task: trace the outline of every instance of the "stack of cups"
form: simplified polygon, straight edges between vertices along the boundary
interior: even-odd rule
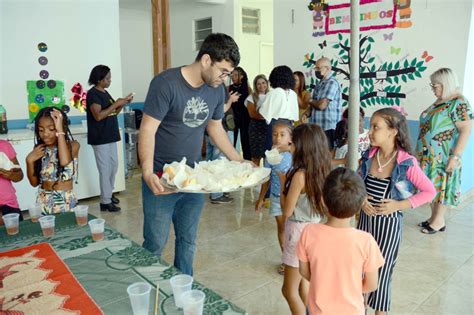
[[[73,210],[75,214],[76,222],[79,226],[87,225],[88,221],[88,206],[86,205],[77,205]]]
[[[191,290],[193,281],[193,279],[191,276],[183,274],[179,274],[181,275],[176,275],[171,278],[170,281],[174,297],[175,305],[179,308],[183,308],[182,295],[184,293]]]
[[[132,284],[128,286],[127,290],[130,300],[133,312],[133,315],[147,315],[149,308],[149,301],[151,288],[150,284],[143,282],[138,282]]]
[[[10,213],[12,214],[7,214],[2,216],[6,230],[8,235],[13,235],[18,234],[19,230],[19,214],[17,213]]]
[[[91,231],[92,237],[94,241],[100,241],[104,239],[104,230],[105,220],[103,219],[93,219],[88,222]]]
[[[42,207],[40,204],[36,204],[36,205],[28,207],[29,215],[31,219],[32,222],[38,222],[38,219],[41,217]]]
[[[50,237],[54,235],[55,229],[55,216],[53,215],[49,215],[39,218],[40,225],[43,233],[44,238],[45,237]]]

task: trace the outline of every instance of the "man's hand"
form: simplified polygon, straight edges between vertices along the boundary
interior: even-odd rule
[[[144,173],[143,178],[145,182],[152,192],[156,195],[160,195],[171,194],[175,192],[165,188],[160,182],[160,178],[155,174],[151,172],[146,174],[145,175]]]

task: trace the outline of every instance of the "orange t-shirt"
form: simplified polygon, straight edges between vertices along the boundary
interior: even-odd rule
[[[352,228],[336,228],[323,224],[310,224],[302,231],[297,250],[297,254],[300,261],[309,262],[311,275],[308,299],[309,303],[310,314],[365,314],[364,303],[362,292],[362,283],[363,273],[377,271],[384,263],[384,259],[376,242],[371,234]]]

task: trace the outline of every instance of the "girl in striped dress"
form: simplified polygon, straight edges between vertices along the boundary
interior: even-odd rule
[[[432,182],[428,179],[419,166],[416,158],[412,156],[412,152],[406,120],[399,107],[386,108],[376,111],[371,118],[369,136],[372,148],[364,153],[360,163],[359,173],[364,180],[367,192],[367,199],[363,206],[358,225],[358,229],[371,233],[377,242],[385,259],[385,264],[379,271],[378,289],[366,296],[368,306],[374,309],[376,315],[386,314],[390,310],[391,298],[391,285],[393,270],[396,262],[402,234],[403,218],[402,210],[414,208],[431,201],[434,197],[436,192]]]

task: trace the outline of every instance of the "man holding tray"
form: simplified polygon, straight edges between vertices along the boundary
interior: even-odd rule
[[[204,194],[178,193],[166,190],[160,183],[159,178],[162,174],[164,164],[180,160],[186,156],[188,165],[193,166],[195,161],[200,160],[202,142],[205,129],[215,145],[231,160],[243,161],[241,157],[230,142],[221,122],[224,115],[225,91],[224,82],[239,63],[240,57],[237,44],[230,36],[218,33],[208,35],[204,41],[194,62],[190,65],[166,70],[155,77],[151,82],[145,102],[144,113],[139,136],[139,153],[142,169],[142,189],[144,216],[144,240],[143,247],[160,257],[167,242],[171,223],[173,222],[176,237],[174,265],[182,272],[192,276],[193,270],[193,260],[196,247],[195,243],[199,220],[204,203]]]

